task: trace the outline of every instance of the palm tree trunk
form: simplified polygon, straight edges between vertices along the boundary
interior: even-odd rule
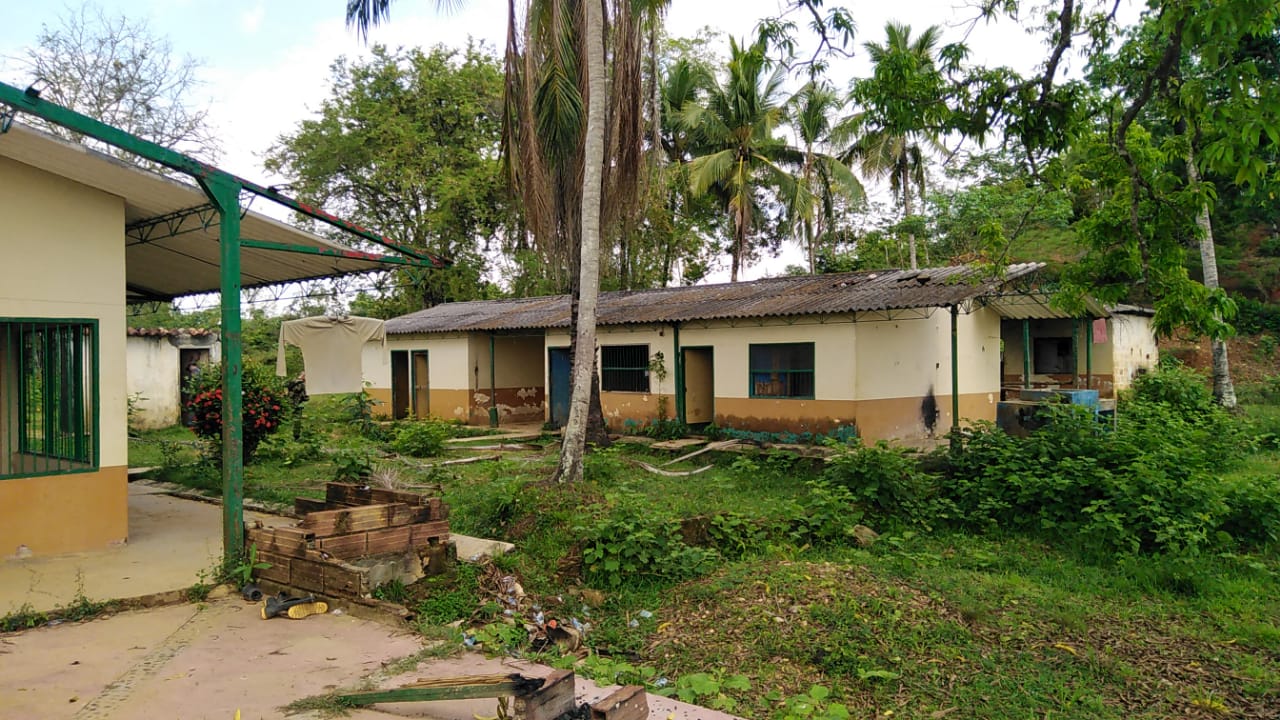
[[[584,166],[581,209],[580,292],[573,364],[573,379],[568,420],[564,431],[561,456],[556,475],[560,482],[575,482],[582,479],[592,381],[595,371],[597,303],[599,288],[601,192],[604,159],[605,107],[605,85],[602,6],[600,0],[587,0],[583,5],[584,19],[584,61],[587,72],[587,88],[584,99],[587,106],[587,120],[584,143]]]
[[[908,233],[909,256],[910,270],[918,270],[916,239],[913,231]],[[904,180],[903,207],[903,221],[909,218],[912,212],[911,199],[911,192],[908,186]]]
[[[1223,339],[1213,339],[1211,343],[1213,388],[1215,398],[1219,404],[1228,409],[1236,407],[1237,401],[1230,372],[1227,347]],[[1216,251],[1210,215],[1207,203],[1202,203],[1197,221],[1202,233],[1199,244],[1203,271],[1203,282],[1207,289],[1214,290],[1219,289],[1220,285],[1216,263]],[[1193,185],[1200,181],[1198,169],[1195,164],[1194,149],[1188,151],[1187,164],[1188,179]]]

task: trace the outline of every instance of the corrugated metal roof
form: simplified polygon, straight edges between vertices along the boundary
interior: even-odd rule
[[[210,203],[198,186],[142,169],[83,146],[15,122],[8,132],[0,136],[0,155],[125,199],[125,224],[131,225]],[[126,244],[126,279],[130,300],[169,298],[218,290],[220,285],[218,226],[216,221],[207,228],[195,223],[183,226],[183,234],[142,242],[125,238],[121,227],[121,242]],[[372,270],[385,267],[374,261],[243,248],[242,253],[242,286],[251,287]],[[242,217],[241,237],[318,248],[343,248],[325,239],[255,212],[249,212]]]
[[[127,336],[134,337],[202,337],[217,336],[220,331],[203,328],[141,328],[129,327],[126,331]]]
[[[745,282],[600,294],[598,325],[652,324],[700,320],[812,315],[950,306],[993,293],[1009,282],[1040,270],[1044,263],[1025,263],[1008,266],[1003,278],[991,278],[972,265],[910,271],[896,270],[772,278]],[[568,295],[520,299],[447,303],[387,321],[386,328],[390,334],[568,328],[571,314]]]

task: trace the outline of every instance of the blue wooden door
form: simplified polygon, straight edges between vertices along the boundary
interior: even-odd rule
[[[569,348],[549,348],[549,374],[550,422],[553,427],[563,427],[567,422],[569,413],[571,382],[571,366]]]

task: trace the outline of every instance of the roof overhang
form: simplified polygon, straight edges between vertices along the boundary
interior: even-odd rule
[[[1047,293],[1036,291],[1029,292],[1005,293],[985,297],[982,302],[1003,318],[1016,320],[1033,319],[1071,319],[1083,316],[1097,318],[1110,317],[1111,313],[1099,302],[1088,296],[1084,297],[1085,311],[1081,314],[1069,313],[1053,306]]]
[[[125,246],[127,298],[129,302],[157,300],[217,291],[220,287],[219,220],[203,190],[194,184],[146,170],[80,144],[71,142],[15,122],[7,133],[0,134],[0,157],[5,157],[123,199],[125,214],[122,242]],[[309,253],[283,252],[245,246],[241,250],[241,285],[246,288],[338,276],[388,268],[371,254],[368,259]],[[251,210],[242,216],[241,235],[246,239],[322,252],[349,253],[351,249]]]

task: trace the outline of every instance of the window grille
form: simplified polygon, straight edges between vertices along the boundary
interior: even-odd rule
[[[766,398],[813,398],[815,389],[814,368],[814,343],[785,343],[781,344],[749,344],[749,354],[751,397]]]
[[[615,345],[601,347],[601,390],[619,392],[650,392],[649,371],[649,345]]]

